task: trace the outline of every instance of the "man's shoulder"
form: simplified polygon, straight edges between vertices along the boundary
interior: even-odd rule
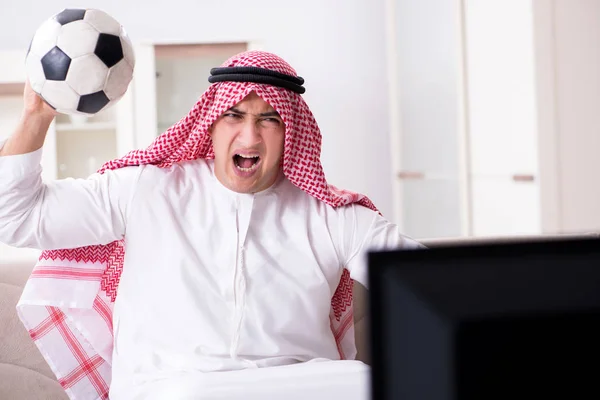
[[[212,173],[211,164],[211,160],[199,159],[180,162],[167,166],[161,166],[149,164],[139,166],[140,170],[140,185],[157,189],[179,184],[188,181],[198,181],[210,177]]]
[[[347,221],[354,221],[361,222],[364,224],[370,224],[377,219],[381,219],[382,217],[379,213],[369,208],[358,203],[351,203],[342,206],[336,207],[335,210],[337,217]]]
[[[357,203],[352,203],[345,205],[335,207],[299,188],[294,185],[287,179],[284,185],[284,191],[287,192],[289,198],[295,199],[298,204],[307,210],[311,210],[316,211],[320,214],[326,215],[330,218],[350,218],[350,217],[370,220],[380,215],[376,211]]]
[[[210,167],[212,160],[199,159],[189,160],[174,163],[168,166],[164,166],[149,164],[139,166],[143,169],[143,174],[154,177],[161,177],[165,176],[167,177],[193,175],[194,176],[213,173]]]

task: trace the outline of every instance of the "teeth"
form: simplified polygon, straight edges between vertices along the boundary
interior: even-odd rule
[[[250,172],[256,169],[258,165],[258,162],[251,167],[247,168],[240,167],[240,166],[236,164],[236,167],[240,170],[244,172]]]
[[[259,157],[258,155],[253,156],[249,156],[238,154],[235,155],[245,159],[257,159],[257,161],[251,166],[252,167],[244,168],[240,166],[235,162],[234,163],[236,167],[237,168],[241,171],[246,172],[250,172],[256,170],[260,162],[259,159],[258,161]]]

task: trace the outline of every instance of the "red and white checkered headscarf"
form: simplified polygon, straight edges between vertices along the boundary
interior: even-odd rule
[[[123,264],[125,250],[123,240],[106,245],[85,247],[76,249],[43,252],[27,283],[18,306],[19,316],[63,387],[72,399],[108,398],[111,373],[110,365],[113,345],[112,312]],[[361,195],[337,189],[327,183],[320,162],[321,134],[313,115],[300,95],[289,90],[265,84],[242,82],[219,82],[210,86],[187,116],[163,133],[147,149],[131,151],[122,158],[108,162],[99,171],[146,164],[166,167],[174,163],[201,158],[212,159],[214,154],[208,128],[226,111],[254,91],[280,114],[286,128],[282,166],[285,176],[296,186],[312,196],[334,207],[357,203],[377,211],[368,198]],[[331,325],[342,359],[355,356],[352,304],[352,281],[346,269],[332,300]],[[293,76],[298,75],[284,60],[270,53],[258,51],[248,51],[235,56],[224,62],[223,67],[258,67]]]

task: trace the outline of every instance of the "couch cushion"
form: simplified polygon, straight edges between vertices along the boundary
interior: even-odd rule
[[[36,261],[26,262],[14,262],[0,261],[0,283],[5,283],[14,285],[22,287],[24,286],[32,271]]]
[[[357,282],[354,282],[353,289],[353,305],[355,342],[357,353],[356,359],[364,362],[368,364],[369,362],[368,336],[366,316],[368,311],[367,309],[368,303],[367,304],[368,293],[366,288],[361,284]]]
[[[55,376],[52,372],[34,343],[31,339],[27,331],[19,319],[16,312],[16,305],[21,293],[22,289],[16,286],[0,283],[0,337],[4,339],[0,341],[0,363],[13,365],[36,372],[49,378],[55,380]],[[0,381],[5,380],[0,377]],[[0,399],[6,398],[1,396]]]
[[[17,400],[24,399],[67,400],[68,397],[63,389],[57,381],[35,371],[13,365],[5,364],[0,363],[0,399],[12,399]]]

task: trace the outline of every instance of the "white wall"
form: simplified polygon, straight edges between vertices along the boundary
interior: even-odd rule
[[[560,201],[562,205],[563,231],[600,230],[600,158],[598,153],[600,146],[600,2],[591,0],[556,1],[555,21],[556,47],[558,59],[556,81],[557,85],[559,142],[560,146],[561,182]]]
[[[157,3],[139,0],[39,1],[33,6],[28,2],[12,2],[8,7],[8,0],[3,0],[2,10],[3,22],[0,26],[0,50],[26,48],[34,31],[45,19],[66,7],[100,8],[116,18],[124,25],[135,42],[156,42],[165,43],[196,42],[259,41],[264,49],[278,54],[284,58],[305,78],[307,91],[304,96],[319,122],[323,135],[323,164],[329,181],[338,186],[366,193],[386,216],[392,216],[391,164],[390,160],[384,26],[384,5],[382,1],[357,0],[306,0],[299,2],[264,0],[245,1],[239,0],[218,1],[210,0],[173,0]]]
[[[600,147],[600,29],[600,2],[593,0],[539,0],[534,2],[536,33],[536,67],[538,86],[538,112],[540,131],[541,172],[544,190],[542,194],[544,230],[548,232],[576,232],[600,230],[600,158],[598,154]]]

